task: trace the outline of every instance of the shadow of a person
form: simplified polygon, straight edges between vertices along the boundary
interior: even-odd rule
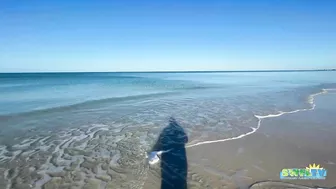
[[[163,129],[157,141],[152,150],[155,151],[167,151],[166,153],[162,153],[160,160],[161,160],[161,189],[187,189],[187,175],[188,167],[186,153],[185,145],[188,141],[188,138],[184,130],[177,122],[174,118],[170,118],[168,126]]]

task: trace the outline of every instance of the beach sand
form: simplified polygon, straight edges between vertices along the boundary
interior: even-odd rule
[[[331,187],[336,186],[336,129],[335,125],[336,121],[336,91],[310,96],[316,98],[308,98],[310,105],[305,109],[293,110],[286,113],[280,112],[274,115],[258,115],[247,123],[241,123],[219,136],[221,129],[206,132],[206,138],[199,138],[189,135],[189,142],[186,149],[188,168],[187,181],[189,189],[217,188],[240,189],[248,188],[254,183],[262,181],[280,181],[279,176],[280,171],[285,168],[304,168],[312,164],[318,164],[327,169],[328,173],[326,180],[293,180],[284,182],[308,186]],[[138,124],[127,121],[128,127],[119,128],[117,123],[113,123],[113,127],[105,124],[99,124],[53,133],[49,132],[44,135],[38,135],[28,138],[17,138],[16,144],[6,141],[6,145],[0,146],[0,188],[6,189],[13,188],[24,188],[45,189],[49,188],[86,189],[99,189],[103,188],[110,189],[130,188],[159,189],[161,184],[160,164],[152,166],[148,169],[146,155],[149,145],[158,137],[154,134],[161,131],[160,127],[155,128],[151,125],[140,127],[130,127]],[[253,188],[305,188],[282,183],[267,182],[261,185],[254,185]],[[227,139],[232,134],[237,137]],[[210,140],[216,142],[206,143]],[[207,122],[209,128],[211,123]]]
[[[188,188],[226,188],[231,189],[242,188],[248,188],[254,183],[262,181],[279,181],[288,183],[299,184],[295,186],[280,184],[283,187],[267,186],[253,188],[299,188],[299,185],[314,187],[336,187],[336,115],[336,93],[329,93],[314,97],[316,106],[314,110],[301,111],[290,114],[285,114],[281,116],[263,119],[260,127],[256,132],[240,139],[203,145],[187,148],[188,166]],[[279,175],[282,169],[287,168],[304,168],[314,163],[320,165],[328,171],[327,180],[280,180]],[[150,169],[145,183],[144,188],[160,188],[160,174],[155,169]]]

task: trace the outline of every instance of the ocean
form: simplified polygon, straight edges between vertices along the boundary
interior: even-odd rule
[[[108,170],[94,167],[99,164],[113,167],[115,174],[122,170],[133,176],[126,179],[122,176],[114,182],[134,185],[140,188],[147,170],[143,165],[146,154],[154,143],[161,131],[168,123],[169,118],[173,117],[181,124],[189,138],[188,147],[199,145],[212,141],[223,141],[239,138],[252,133],[259,127],[261,117],[314,108],[313,96],[327,89],[336,89],[335,72],[320,71],[292,72],[184,72],[136,73],[4,73],[0,75],[0,166],[4,171],[4,185],[11,186],[16,182],[14,178],[22,177],[21,184],[31,184],[35,189],[49,183],[56,173],[76,170],[82,172],[82,178],[72,182],[85,186],[84,180],[94,174],[106,175]]]

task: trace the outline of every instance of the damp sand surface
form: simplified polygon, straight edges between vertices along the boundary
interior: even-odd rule
[[[255,73],[231,74],[182,74],[161,75],[157,78],[152,75],[141,74],[135,77],[126,76],[118,74],[70,74],[4,75],[0,83],[2,87],[0,113],[0,189],[41,189],[60,188],[83,189],[152,188],[160,188],[160,167],[148,167],[146,156],[162,130],[167,124],[168,118],[172,116],[179,122],[189,137],[187,147],[189,188],[243,188],[256,181],[279,178],[277,174],[285,167],[305,166],[310,163],[318,163],[328,169],[328,179],[334,174],[331,166],[335,164],[331,149],[334,142],[332,137],[334,106],[330,103],[336,100],[323,88],[335,88],[335,85],[322,85],[319,79],[312,83],[312,78],[318,73]],[[304,85],[298,86],[290,80],[284,81],[278,79],[294,77]],[[327,134],[321,139],[316,137],[315,128],[319,134]],[[321,97],[328,98],[323,106],[323,100],[317,101]],[[319,161],[321,157],[331,157],[324,160]],[[53,101],[54,94],[60,99]],[[79,102],[73,100],[74,95]],[[309,128],[301,128],[302,124]],[[297,163],[298,158],[303,164]],[[25,84],[19,86],[16,82]],[[285,158],[279,160],[274,157]],[[302,183],[310,185],[315,183]]]
[[[221,141],[201,144],[187,149],[188,164],[189,166],[188,180],[189,188],[259,188],[306,188],[319,187],[331,188],[336,186],[336,125],[335,127],[336,118],[332,115],[336,115],[336,94],[331,92],[327,94],[315,96],[314,109],[309,109],[292,113],[286,113],[280,116],[270,116],[261,120],[260,127],[253,134],[234,140]],[[328,171],[327,180],[280,180],[280,173],[283,168],[304,168],[313,163],[318,164]],[[151,171],[150,172],[146,187],[155,189],[160,187],[160,179],[157,172]],[[254,185],[252,184],[262,182]]]

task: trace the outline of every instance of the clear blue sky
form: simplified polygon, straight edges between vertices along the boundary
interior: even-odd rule
[[[242,70],[275,69],[307,69],[336,67],[336,0],[275,0],[271,1],[257,0],[240,1],[236,0],[155,0],[70,0],[1,0],[0,5],[0,72],[47,71],[108,71],[205,70]]]

